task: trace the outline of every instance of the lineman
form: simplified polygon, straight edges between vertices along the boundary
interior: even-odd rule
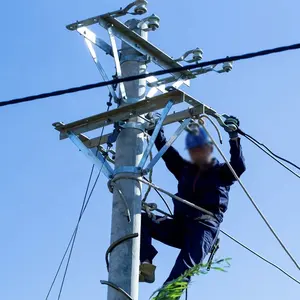
[[[173,200],[174,206],[174,219],[164,219],[159,222],[153,218],[149,218],[148,214],[143,213],[142,217],[140,265],[140,282],[154,283],[155,277],[155,267],[152,262],[158,251],[152,246],[152,238],[170,246],[180,249],[176,262],[165,283],[169,282],[177,278],[191,267],[202,262],[211,249],[217,237],[218,230],[228,206],[228,197],[230,186],[234,183],[235,179],[227,165],[221,163],[216,159],[212,157],[213,146],[204,129],[200,126],[193,132],[189,132],[186,137],[186,146],[192,161],[187,161],[171,146],[162,157],[169,171],[174,175],[178,182],[178,196],[187,200],[213,213],[214,217],[207,215],[180,202]],[[244,159],[237,131],[228,130],[230,140],[231,166],[240,177],[245,170]],[[156,147],[159,151],[167,142],[162,128],[155,142]],[[238,128],[239,120],[234,117],[230,117],[225,121],[225,125],[234,125]],[[205,223],[211,227],[203,225]]]

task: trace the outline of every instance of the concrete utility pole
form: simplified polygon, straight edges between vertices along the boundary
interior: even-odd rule
[[[138,291],[140,239],[141,217],[141,196],[142,198],[141,184],[135,181],[125,179],[118,181],[118,186],[122,192],[127,202],[131,215],[131,223],[128,223],[124,203],[119,194],[116,190],[114,191],[113,202],[111,230],[111,243],[129,234],[135,233],[139,233],[138,237],[124,242],[117,246],[111,254],[110,260],[109,281],[124,289],[133,299],[138,300]],[[116,148],[115,169],[125,166],[137,167],[143,153],[144,135],[141,130],[134,128],[126,128],[121,131],[118,137],[116,144]],[[122,76],[125,77],[145,73],[146,71],[146,64],[141,54],[122,41],[121,62]],[[137,102],[145,98],[146,88],[146,79],[134,81],[125,83],[125,88],[127,99],[122,101],[121,105]],[[137,27],[139,20],[132,19],[126,22],[126,25],[147,40],[147,32]],[[118,291],[112,288],[108,288],[108,300],[128,300],[125,296]],[[135,118],[130,121],[132,125],[137,124],[139,118]]]
[[[110,254],[109,275],[109,281],[101,280],[102,284],[108,285],[108,300],[128,300],[127,294],[134,300],[138,300],[138,290],[141,217],[141,209],[142,187],[138,181],[124,179],[125,175],[133,177],[141,176],[153,168],[162,155],[191,121],[191,112],[196,116],[204,112],[218,119],[219,124],[223,124],[219,114],[177,88],[184,84],[189,86],[190,80],[199,75],[214,71],[220,73],[229,72],[232,68],[231,63],[225,63],[222,67],[212,66],[172,73],[164,77],[157,78],[153,76],[139,80],[120,83],[120,98],[112,86],[108,86],[109,91],[116,103],[120,104],[119,108],[92,116],[66,124],[57,121],[53,125],[60,133],[60,139],[69,138],[80,151],[114,184],[111,231],[111,241],[113,248]],[[152,62],[164,69],[177,68],[185,64],[198,62],[202,59],[203,51],[198,48],[187,51],[176,60],[151,43],[147,42],[148,32],[157,30],[160,25],[160,18],[154,14],[139,20],[135,19],[122,23],[119,18],[130,14],[140,16],[147,13],[147,0],[135,0],[123,9],[96,16],[67,25],[69,31],[76,31],[83,37],[95,64],[104,81],[108,81],[109,77],[102,66],[96,52],[96,47],[114,59],[116,69],[118,77],[126,77],[146,73],[147,62]],[[183,121],[164,148],[159,151],[150,163],[146,165],[147,159],[161,126],[173,123]],[[123,128],[117,137],[115,159],[109,156],[112,151],[99,150],[99,146],[107,143],[108,138],[115,139],[115,130],[111,135],[89,138],[85,133],[114,124]],[[150,127],[141,116],[158,110],[162,110],[153,134],[144,152],[144,130]],[[95,34],[89,27],[98,24],[109,32],[110,45]],[[184,102],[193,106],[193,110],[189,109],[168,116],[171,106]],[[115,37],[122,40],[121,55],[120,57]],[[128,209],[130,212],[131,222],[128,222]],[[139,102],[146,97],[147,91],[147,101]]]

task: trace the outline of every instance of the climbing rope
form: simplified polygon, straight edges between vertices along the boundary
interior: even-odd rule
[[[297,262],[284,244],[279,237],[258,206],[246,188],[226,157],[209,132],[206,128],[202,119],[203,118],[210,119],[210,117],[206,115],[199,115],[199,120],[205,131],[220,154],[224,160],[226,164],[232,173],[234,177],[241,187],[258,213],[267,226],[279,243],[283,249],[290,258],[297,268],[300,270],[300,267]],[[213,122],[212,119],[211,122]]]

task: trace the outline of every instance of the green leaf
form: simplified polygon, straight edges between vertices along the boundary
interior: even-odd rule
[[[182,294],[189,286],[190,282],[185,281],[185,278],[190,277],[197,275],[204,274],[204,275],[208,273],[207,268],[207,263],[205,264],[198,264],[184,272],[185,273],[154,292],[149,299],[153,300],[178,299]],[[230,267],[230,262],[231,258],[226,258],[224,259],[220,259],[212,262],[211,269],[223,272],[228,272],[224,269]]]

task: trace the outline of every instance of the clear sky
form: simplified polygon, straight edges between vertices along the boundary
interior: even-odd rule
[[[93,90],[0,109],[1,140],[0,197],[1,201],[0,220],[1,247],[0,252],[0,300],[43,300],[77,219],[91,164],[69,141],[59,141],[57,132],[50,125],[56,121],[68,122],[104,111],[106,107],[107,88]],[[128,4],[122,0],[112,1],[45,1],[30,0],[26,1],[5,1],[1,10],[2,32],[0,54],[0,101],[32,94],[99,81],[100,77],[80,36],[65,29],[65,25],[78,20],[111,11]],[[149,0],[149,11],[161,16],[161,28],[150,36],[150,40],[175,58],[189,49],[199,47],[204,50],[204,60],[216,58],[299,42],[299,0],[276,1],[267,0],[239,1],[173,1],[169,0],[159,1]],[[239,116],[243,130],[269,145],[274,151],[300,164],[298,131],[300,50],[281,54],[235,63],[233,71],[228,74],[208,74],[195,80],[189,90],[190,94],[221,112]],[[225,300],[280,299],[296,299],[299,294],[299,286],[271,267],[265,264],[223,236],[219,257],[233,257],[232,266],[227,274],[213,272],[195,279],[190,291],[190,299],[221,298]],[[87,300],[106,299],[106,287],[100,285],[99,280],[107,278],[104,256],[110,238],[111,195],[107,190],[105,177],[101,176],[93,197],[83,219],[68,274],[62,299]],[[247,141],[242,140],[248,168],[242,179],[260,207],[296,258],[300,261],[299,222],[299,181]],[[231,190],[230,206],[222,228],[285,268],[300,280],[300,274],[284,253],[261,220],[238,185]],[[159,254],[155,262],[157,266],[157,281],[152,285],[141,285],[140,300],[148,299],[150,295],[166,278],[175,260],[178,251],[157,243]],[[154,171],[154,181],[170,191],[176,192],[176,183],[161,161]],[[113,70],[112,60],[99,51],[103,64],[107,70]],[[186,157],[183,140],[181,136],[175,145]],[[153,192],[150,200],[161,202]],[[105,31],[99,30],[102,38],[108,40]],[[167,129],[168,134],[175,130],[175,124]],[[50,298],[57,299],[57,288]],[[228,148],[225,144],[222,149],[228,154]]]

